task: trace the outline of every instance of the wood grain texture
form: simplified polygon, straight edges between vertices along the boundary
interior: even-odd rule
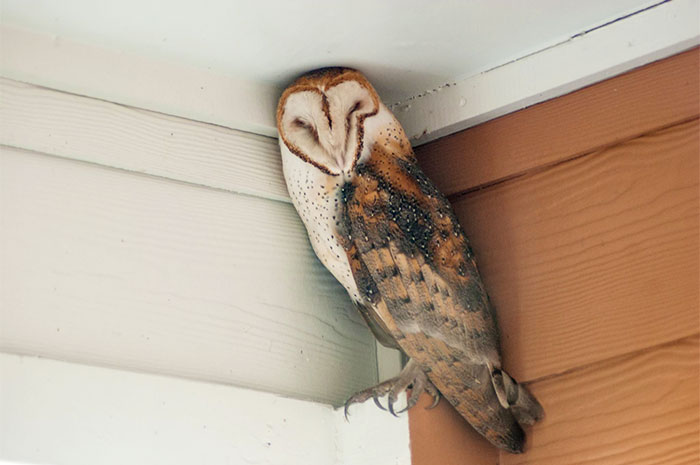
[[[638,138],[621,145],[467,195],[455,203],[455,209],[473,245],[485,282],[499,315],[506,368],[520,381],[531,380],[698,333],[699,231],[698,193],[699,157],[698,121],[694,120]]]
[[[292,205],[185,184],[4,147],[0,161],[0,350],[231,384],[336,404],[342,403],[350,393],[376,383],[375,343],[343,289],[313,255],[304,229]]]
[[[432,410],[425,409],[432,404],[433,400],[429,395],[423,394],[418,403],[409,412],[409,425],[412,465],[461,465],[465,464],[474,465],[492,465],[498,462],[498,450],[474,430],[449,403],[444,399]]]
[[[694,465],[700,462],[700,402],[699,340],[697,336],[640,353],[601,363],[561,376],[535,383],[531,389],[543,403],[547,414],[543,422],[531,429],[529,449],[521,456],[500,453],[500,465],[558,465],[562,464],[629,465]]]
[[[625,141],[659,128],[670,126],[697,116],[700,112],[700,49],[696,48],[564,96],[500,118],[416,148],[416,152],[423,169],[446,195],[452,195],[515,176],[538,167],[549,165]]]
[[[49,154],[216,188],[290,202],[281,170],[281,161],[277,140],[244,132],[90,98],[79,96],[0,78],[0,144],[17,147]]]

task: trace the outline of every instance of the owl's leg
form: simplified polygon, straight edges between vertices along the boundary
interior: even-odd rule
[[[387,396],[387,406],[389,411],[394,415],[407,410],[414,406],[423,392],[427,392],[434,397],[434,404],[428,408],[433,408],[439,402],[440,396],[439,392],[428,378],[424,371],[413,360],[409,360],[398,376],[388,380],[368,389],[358,392],[349,398],[345,405],[345,416],[347,417],[349,406],[355,403],[360,403],[372,398],[377,406],[383,410],[388,410],[380,404],[379,397]],[[404,392],[410,386],[411,392],[407,399],[407,403],[406,407],[398,412],[395,412],[393,407],[400,393]]]

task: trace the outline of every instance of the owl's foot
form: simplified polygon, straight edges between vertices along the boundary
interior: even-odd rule
[[[440,393],[428,378],[424,371],[413,360],[409,360],[398,376],[383,382],[375,386],[357,393],[350,397],[345,404],[344,412],[347,419],[349,406],[356,403],[360,403],[372,398],[374,402],[380,409],[389,411],[394,416],[407,410],[414,406],[418,401],[421,394],[425,392],[433,396],[434,400],[433,404],[427,408],[434,408],[438,403],[440,399]],[[394,405],[399,394],[405,391],[411,386],[410,394],[407,399],[407,403],[405,407],[395,413]],[[387,396],[387,409],[380,403],[379,397]]]

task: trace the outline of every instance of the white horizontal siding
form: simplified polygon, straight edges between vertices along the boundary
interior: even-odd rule
[[[328,406],[233,387],[6,354],[0,355],[0,463],[20,462],[80,465],[140,464],[331,465],[410,465],[407,415],[395,418],[371,404],[353,407],[349,422]]]
[[[5,77],[114,102],[269,136],[276,137],[274,109],[281,90],[269,84],[239,79],[203,68],[145,56],[135,53],[125,53],[48,34],[19,29],[0,22],[0,74]]]
[[[0,350],[238,385],[340,405],[350,393],[377,381],[375,344],[341,287],[313,255],[304,230],[291,204],[211,189],[6,147],[0,153]]]
[[[217,188],[242,193],[290,202],[282,174],[280,157],[277,139],[257,135],[153,112],[22,83],[0,77],[0,144],[28,149],[45,153]]]

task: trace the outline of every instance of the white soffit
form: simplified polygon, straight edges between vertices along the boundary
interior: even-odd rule
[[[698,0],[616,0],[539,0],[535,2],[478,0],[458,2],[355,1],[351,2],[281,1],[236,2],[213,0],[196,2],[127,0],[119,2],[2,0],[1,74],[13,79],[274,137],[274,108],[280,91],[295,75],[315,67],[338,64],[356,67],[366,73],[387,103],[392,104],[411,137],[421,143],[591,83],[698,44]]]

